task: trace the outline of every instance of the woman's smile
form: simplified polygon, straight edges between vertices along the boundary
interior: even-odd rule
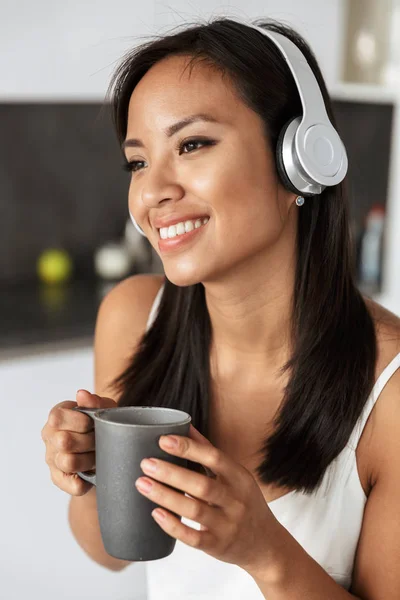
[[[187,233],[204,225],[209,221],[209,217],[205,217],[203,218],[199,218],[195,220],[189,220],[183,221],[171,226],[167,227],[163,227],[159,229],[160,239],[170,239],[182,234]]]
[[[192,221],[187,221],[184,225],[185,229],[184,233],[177,232],[177,227],[181,232],[183,224],[181,222],[176,226],[172,226],[168,228],[163,228],[160,232],[161,238],[158,242],[159,251],[163,254],[178,249],[190,242],[190,241],[199,239],[199,235],[206,227],[210,219],[206,217],[202,220],[202,224],[200,220],[196,220],[197,226]],[[161,237],[167,233],[168,237],[165,238]],[[189,224],[187,228],[185,224]],[[173,237],[169,237],[170,233]]]

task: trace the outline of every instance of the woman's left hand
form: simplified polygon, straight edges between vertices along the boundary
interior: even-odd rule
[[[160,437],[160,447],[168,453],[203,465],[214,473],[215,479],[158,459],[150,459],[157,466],[155,471],[147,469],[148,459],[142,461],[141,468],[148,477],[138,479],[136,483],[138,490],[155,503],[169,510],[155,509],[151,514],[163,530],[171,536],[224,562],[235,564],[254,575],[265,571],[271,559],[272,542],[280,525],[270,510],[255,479],[249,471],[215,447],[191,425],[189,433],[190,437],[175,436],[178,443],[175,448],[169,448],[164,442],[174,436],[164,436]],[[201,530],[194,529],[185,525],[168,510],[201,524]],[[151,489],[146,493],[137,485],[144,480],[152,484]],[[163,485],[163,483],[187,493],[188,497]],[[158,519],[158,514],[165,515],[162,519]]]

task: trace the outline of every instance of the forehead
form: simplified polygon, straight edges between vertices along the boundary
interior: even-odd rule
[[[188,114],[199,112],[209,112],[219,120],[224,121],[231,121],[245,108],[238,96],[234,87],[229,78],[210,65],[202,62],[197,62],[193,65],[186,67],[191,57],[181,56],[170,56],[153,65],[138,83],[131,96],[129,104],[128,123],[128,128],[136,123],[143,125],[154,126],[162,128],[168,125],[172,121]]]

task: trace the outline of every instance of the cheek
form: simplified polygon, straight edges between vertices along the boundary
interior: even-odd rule
[[[283,227],[282,216],[279,209],[276,179],[263,165],[248,165],[248,168],[238,167],[225,171],[217,176],[218,187],[210,195],[215,212],[217,240],[222,240],[231,247],[238,245],[242,248],[271,242],[276,239]]]
[[[143,208],[144,210],[143,204],[139,202],[138,190],[138,186],[134,186],[133,180],[131,180],[128,191],[128,207],[130,212],[134,213],[135,217],[137,217],[137,220],[141,220],[143,217]]]
[[[273,244],[279,237],[283,228],[279,213],[274,202],[269,202],[268,198],[262,197],[256,200],[253,197],[252,201],[244,204],[237,208],[224,218],[218,219],[216,226],[216,238],[217,242],[221,241],[224,248],[229,247],[233,253],[238,252],[242,254],[244,250],[253,251],[258,251]]]

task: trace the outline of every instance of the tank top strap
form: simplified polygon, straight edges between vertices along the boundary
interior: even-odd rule
[[[354,451],[356,449],[366,423],[371,412],[382,391],[392,376],[400,366],[400,354],[399,352],[385,368],[377,379],[365,405],[362,412],[350,437],[348,444]]]
[[[159,306],[164,288],[165,287],[165,283],[163,283],[158,292],[155,298],[151,307],[149,315],[146,326],[146,331],[150,328],[154,321],[156,317]]]

